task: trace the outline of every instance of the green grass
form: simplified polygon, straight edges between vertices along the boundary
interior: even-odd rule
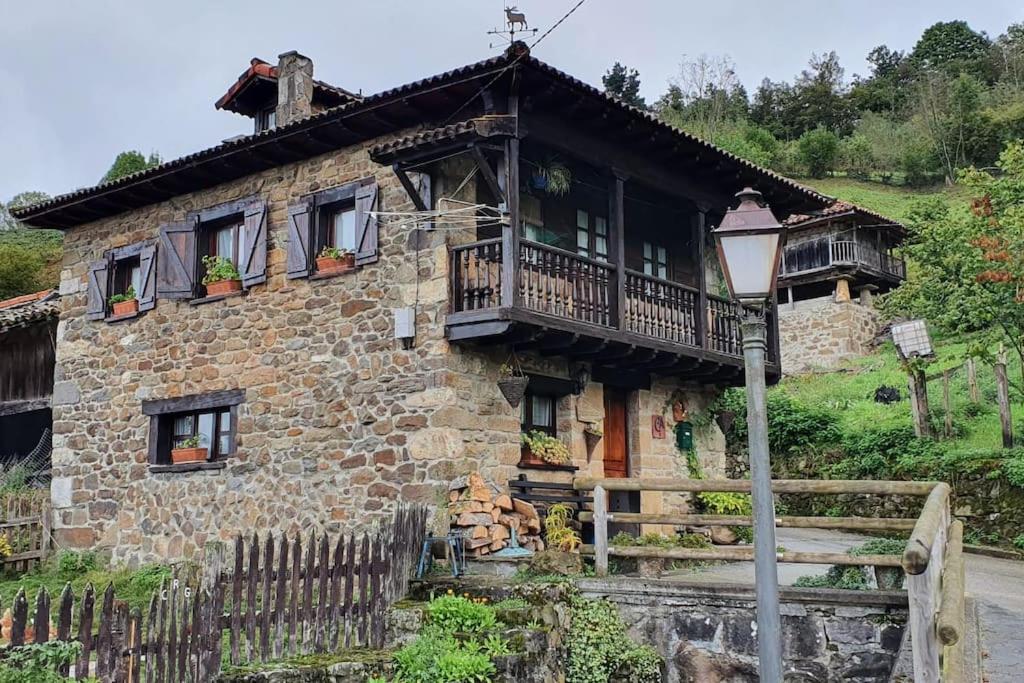
[[[38,278],[38,289],[56,288],[58,284],[63,252],[63,234],[60,230],[37,229],[13,229],[0,232],[0,251],[5,247],[10,246],[22,248],[40,256],[43,261],[43,266]],[[22,292],[26,294],[32,292]]]
[[[833,373],[787,377],[773,390],[785,392],[805,404],[831,408],[838,414],[843,430],[848,433],[876,428],[881,429],[911,425],[906,375],[899,365],[894,346],[888,342],[871,355],[846,362]],[[959,434],[952,444],[955,450],[996,449],[1001,448],[1001,435],[998,412],[995,406],[995,383],[992,367],[979,362],[977,366],[978,385],[981,398],[981,414],[972,416],[966,370],[962,368],[953,373],[950,384],[951,404],[954,417],[954,431]],[[936,360],[926,371],[930,376],[963,364],[969,340],[935,339]],[[941,378],[928,382],[929,407],[936,422],[941,426],[943,419]],[[874,390],[883,385],[897,387],[903,400],[889,405],[874,402]],[[1012,412],[1018,425],[1024,416],[1024,407],[1019,393],[1011,390]],[[1007,371],[1012,384],[1020,379],[1020,360],[1011,354]]]
[[[819,179],[804,179],[800,181],[825,194],[849,201],[898,221],[904,220],[915,202],[925,197],[938,197],[952,205],[968,201],[969,196],[965,188],[961,186],[947,187],[942,185],[925,188],[912,188],[858,180],[842,177],[831,177]]]
[[[0,605],[4,608],[10,607],[19,591],[24,589],[32,611],[35,598],[41,588],[45,588],[51,596],[51,614],[56,614],[60,594],[66,584],[71,583],[76,602],[74,614],[78,614],[77,607],[87,584],[92,584],[96,594],[97,611],[102,599],[102,594],[108,584],[113,583],[116,598],[127,602],[131,608],[137,607],[145,613],[153,594],[159,590],[161,582],[171,575],[169,566],[149,565],[136,569],[118,568],[114,569],[103,566],[88,567],[92,562],[74,563],[75,554],[61,553],[58,557],[51,559],[46,565],[19,576],[0,574]]]

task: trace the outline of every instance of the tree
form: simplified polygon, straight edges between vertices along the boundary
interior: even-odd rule
[[[824,177],[826,173],[834,168],[839,144],[838,135],[824,128],[820,127],[803,133],[798,141],[799,156],[810,176],[816,178]]]
[[[789,137],[790,123],[786,117],[792,106],[793,94],[792,87],[786,82],[774,82],[769,79],[764,78],[755,93],[750,109],[750,117],[753,122],[767,129],[777,138],[785,138]]]
[[[1004,34],[1000,35],[995,43],[996,65],[1000,80],[1018,91],[1024,87],[1024,23],[1017,23],[1009,26]]]
[[[118,154],[110,168],[100,180],[100,184],[114,181],[137,172],[143,171],[156,166],[163,162],[158,153],[152,151],[148,157],[135,150],[130,150]]]
[[[713,56],[703,54],[692,60],[683,59],[678,74],[671,81],[668,91],[654,107],[663,119],[709,141],[714,141],[724,124],[746,119],[748,106],[747,95],[735,72],[735,65],[727,55]]]
[[[625,103],[638,108],[645,109],[646,105],[644,98],[640,97],[639,92],[641,83],[638,70],[629,68],[616,61],[615,63],[602,78],[605,92],[621,100]]]
[[[812,54],[809,63],[809,68],[802,71],[794,86],[793,97],[793,109],[790,115],[795,124],[794,133],[798,135],[818,127],[823,127],[841,134],[847,134],[851,129],[856,116],[846,96],[846,88],[844,82],[844,70],[840,65],[837,54],[833,51],[823,55]]]
[[[42,288],[41,275],[44,264],[43,259],[34,251],[23,246],[8,244],[0,244],[0,300],[38,291]]]
[[[1019,210],[1024,203],[1024,142],[1018,141],[1009,145],[999,157],[999,175],[973,169],[963,172],[962,181],[974,197],[968,210],[966,206],[954,210],[936,199],[922,202],[912,210],[906,222],[910,235],[904,249],[906,255],[916,266],[916,275],[888,295],[882,304],[886,314],[925,317],[943,331],[957,333],[990,332],[1009,345],[1024,360],[1024,214]]]
[[[11,215],[11,211],[45,201],[51,198],[47,193],[39,191],[25,191],[14,196],[6,205],[0,202],[0,230],[5,230],[14,229],[20,227],[20,223]]]
[[[907,101],[907,92],[913,78],[913,70],[903,52],[882,45],[874,48],[868,53],[867,60],[872,68],[871,74],[868,78],[855,77],[849,94],[850,102],[854,109],[860,112],[866,111],[884,113],[895,116],[902,112]]]
[[[867,137],[862,134],[857,133],[840,140],[838,154],[838,166],[850,176],[864,179],[868,179],[876,166],[871,144]]]
[[[964,20],[945,22],[938,22],[925,30],[909,56],[911,63],[920,71],[940,71],[951,77],[966,72],[989,83],[992,79],[992,71],[989,53],[991,42],[985,34],[974,31]]]
[[[917,88],[918,115],[943,168],[947,183],[951,184],[955,181],[957,169],[965,167],[971,161],[976,160],[977,152],[988,144],[990,131],[981,115],[982,84],[974,77],[963,72],[953,80],[939,72],[927,72],[920,77]]]

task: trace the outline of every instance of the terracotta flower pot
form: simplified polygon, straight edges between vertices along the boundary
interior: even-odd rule
[[[550,464],[538,456],[534,455],[529,447],[523,444],[521,451],[521,459],[518,465],[521,466],[546,466]]]
[[[322,257],[317,257],[316,262],[317,272],[323,274],[336,274],[350,271],[355,269],[354,254],[347,254],[338,258]]]
[[[205,462],[208,458],[208,449],[204,447],[196,447],[194,448],[178,448],[172,449],[171,454],[172,463],[177,464],[197,462]]]
[[[132,299],[125,301],[119,302],[112,304],[112,312],[114,316],[130,315],[138,312],[139,308],[138,299]]]
[[[509,376],[500,378],[497,382],[499,389],[511,407],[518,407],[524,396],[529,382],[529,378],[524,376]]]
[[[223,280],[212,282],[206,285],[206,291],[208,296],[214,296],[234,293],[242,290],[242,284],[240,280]]]

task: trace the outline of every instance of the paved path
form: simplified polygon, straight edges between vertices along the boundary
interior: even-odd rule
[[[966,554],[966,592],[976,600],[982,629],[981,639],[983,651],[987,654],[984,664],[987,683],[1017,683],[1024,680],[1024,562]],[[777,542],[790,551],[842,552],[869,539],[862,536],[826,530],[796,529],[779,529]],[[721,565],[696,572],[681,572],[672,574],[688,581],[731,582],[753,583],[753,563],[746,562]],[[799,576],[825,573],[827,565],[779,564],[780,584],[791,585]]]

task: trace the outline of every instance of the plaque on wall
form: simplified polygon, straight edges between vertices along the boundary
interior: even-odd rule
[[[652,437],[656,439],[664,439],[666,435],[665,418],[663,415],[652,415]]]

